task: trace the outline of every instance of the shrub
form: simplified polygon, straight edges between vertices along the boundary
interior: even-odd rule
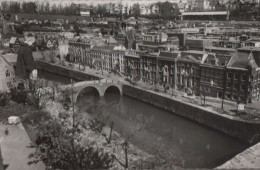
[[[5,106],[9,103],[10,99],[10,95],[6,92],[2,93],[0,93],[0,106]]]
[[[32,111],[30,112],[25,115],[24,116],[22,120],[23,123],[28,124],[33,124],[33,123],[37,124],[41,122],[43,119],[44,121],[49,119],[51,115],[50,114],[50,113],[43,111]]]
[[[27,93],[27,91],[23,90],[19,90],[15,88],[12,88],[11,91],[11,99],[16,102],[19,103],[26,103]]]
[[[99,169],[108,169],[112,166],[113,160],[111,156],[102,149],[97,148],[93,145],[82,146],[80,143],[82,131],[76,127],[70,126],[69,115],[64,114],[60,114],[58,118],[48,117],[50,118],[40,122],[37,129],[38,133],[38,139],[36,139],[37,146],[31,146],[39,149],[39,153],[33,153],[28,156],[32,159],[28,164],[38,163],[39,161],[43,161],[47,167],[51,167],[51,169]]]

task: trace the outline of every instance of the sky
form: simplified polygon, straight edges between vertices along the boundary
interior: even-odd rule
[[[113,2],[114,3],[120,3],[120,1],[122,1],[122,4],[126,4],[131,5],[135,3],[144,4],[148,4],[158,2],[158,1],[163,2],[167,1],[172,2],[179,2],[180,0],[3,0],[6,1],[20,1],[18,2],[27,1],[36,1],[43,2],[41,1],[47,2],[47,1],[51,4],[55,3],[59,3],[61,2],[65,4],[69,4],[73,2],[73,3],[82,4],[90,4],[95,5],[100,4]],[[185,0],[182,0],[183,1]]]

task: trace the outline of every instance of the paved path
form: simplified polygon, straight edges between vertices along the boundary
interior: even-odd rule
[[[241,153],[237,155],[233,158],[227,162],[220,166],[215,169],[240,169],[244,168],[249,169],[259,169],[260,167],[260,143],[257,144],[253,146]]]
[[[1,121],[0,126],[0,139],[2,139],[1,146],[2,155],[3,159],[4,165],[8,165],[7,170],[45,170],[45,166],[41,161],[37,164],[28,165],[27,162],[31,161],[28,157],[29,154],[34,152],[36,150],[31,148],[27,148],[26,146],[29,146],[31,141],[29,137],[22,124],[21,123],[17,125],[3,125]],[[9,134],[7,135],[6,136],[4,132],[7,127],[9,131]]]

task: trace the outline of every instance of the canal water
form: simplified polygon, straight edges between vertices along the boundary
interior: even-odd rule
[[[82,92],[78,97],[77,106],[83,109],[88,110],[93,103],[103,106],[102,115],[109,115],[107,122],[113,121],[116,129],[121,134],[127,136],[142,125],[141,131],[135,132],[131,140],[135,145],[149,153],[154,154],[159,151],[154,148],[160,148],[160,154],[167,156],[168,155],[173,155],[172,161],[176,162],[177,165],[186,168],[213,168],[222,164],[237,154],[249,147],[249,146],[229,136],[222,133],[206,127],[194,122],[176,115],[172,113],[126,96],[120,96],[118,90],[111,88],[105,93],[105,97],[99,98],[97,91],[93,88],[89,88]],[[45,74],[44,78],[60,82],[67,85],[70,81],[70,79],[59,76],[50,74],[48,75]],[[91,114],[95,114],[94,110]]]

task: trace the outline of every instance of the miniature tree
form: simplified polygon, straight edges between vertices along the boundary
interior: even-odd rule
[[[58,118],[53,118],[51,117],[47,120],[41,122],[38,128],[39,136],[36,142],[37,146],[29,146],[32,147],[36,147],[39,151],[31,154],[28,156],[32,159],[28,164],[38,163],[39,161],[43,161],[48,168],[55,169],[70,169],[74,170],[83,169],[107,169],[111,167],[113,162],[112,157],[101,149],[96,148],[91,145],[86,146],[82,146],[81,141],[82,128],[80,126],[82,118],[79,118],[73,123],[71,119],[71,115],[64,113],[60,113]]]
[[[93,104],[91,108],[89,108],[88,112],[92,113],[95,112],[95,115],[93,119],[89,120],[89,128],[93,131],[95,131],[103,134],[101,135],[104,137],[108,144],[110,144],[112,139],[114,127],[114,123],[111,119],[110,121],[110,116],[104,113],[104,109],[105,111],[108,107],[109,108],[118,103],[119,102],[114,102],[107,104],[102,100],[101,100],[95,104]],[[109,133],[107,134],[103,132],[103,129],[105,125],[108,125],[109,127]]]
[[[128,126],[124,127],[125,131],[127,131],[123,134],[124,138],[124,142],[121,144],[122,150],[123,148],[125,159],[123,163],[121,160],[119,160],[114,154],[113,156],[116,161],[126,169],[130,168],[129,167],[129,157],[130,141],[136,134],[141,132],[145,126],[145,120],[143,115],[141,114],[139,114],[134,121],[134,126],[130,127]]]

